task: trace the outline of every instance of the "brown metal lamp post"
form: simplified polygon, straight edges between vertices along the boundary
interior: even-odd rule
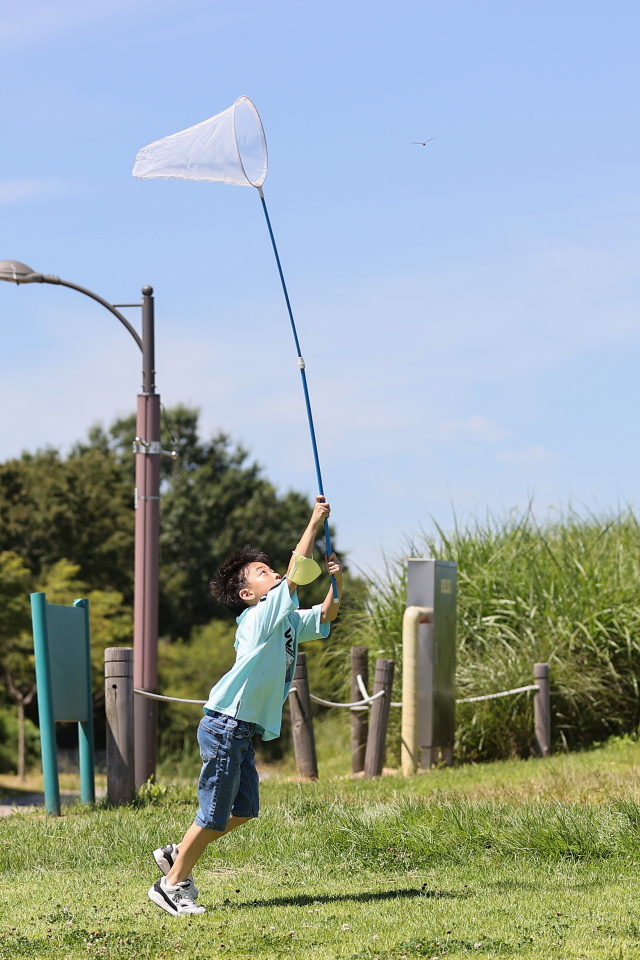
[[[18,284],[45,283],[64,286],[78,291],[95,300],[115,315],[127,329],[142,352],[142,393],[138,395],[135,448],[136,454],[134,612],[134,687],[156,693],[157,687],[158,602],[159,594],[159,498],[161,445],[160,440],[160,397],[155,391],[154,303],[152,286],[142,287],[142,303],[113,305],[86,288],[51,275],[39,274],[26,265],[17,261],[1,261],[0,266],[0,279]],[[136,787],[155,775],[157,756],[157,703],[145,697],[136,697],[135,702],[135,763]],[[142,339],[117,308],[142,306]]]
[[[142,287],[143,362],[143,392],[138,396],[136,428],[137,434],[133,445],[136,454],[134,612],[134,688],[157,692],[158,607],[159,603],[159,509],[161,444],[160,439],[160,396],[155,391],[154,303],[152,287]],[[139,696],[134,699],[135,758],[135,775],[137,787],[155,775],[157,758],[157,701]]]

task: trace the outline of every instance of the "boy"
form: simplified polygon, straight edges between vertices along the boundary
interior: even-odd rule
[[[295,669],[298,642],[327,637],[339,608],[330,589],[323,603],[308,610],[299,610],[295,586],[314,581],[321,572],[312,555],[317,530],[330,513],[330,505],[317,496],[311,519],[293,553],[285,579],[271,569],[266,555],[248,546],[236,551],[216,573],[210,586],[214,596],[236,616],[236,662],[230,671],[212,688],[197,734],[203,765],[198,784],[199,809],[194,822],[179,845],[169,844],[154,851],[153,855],[164,876],[148,890],[149,899],[173,916],[204,913],[206,909],[195,902],[198,895],[191,871],[208,844],[258,815],[258,783],[252,739],[256,731],[266,740],[279,737],[283,704],[287,697]],[[334,553],[327,560],[329,573],[336,579],[339,599],[342,592],[342,570]]]

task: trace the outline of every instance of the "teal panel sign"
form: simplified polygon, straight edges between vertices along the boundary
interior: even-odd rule
[[[33,593],[31,599],[41,748],[46,805],[47,813],[60,815],[60,803],[55,721],[78,721],[81,798],[82,803],[93,803],[95,798],[93,720],[91,689],[90,636],[89,623],[89,600],[77,599],[72,607],[49,604],[44,593]]]
[[[71,607],[51,604],[47,603],[46,609],[50,672],[54,720],[86,722],[89,718],[90,706],[90,692],[87,688],[89,646],[87,640],[87,631],[85,610],[81,607]]]

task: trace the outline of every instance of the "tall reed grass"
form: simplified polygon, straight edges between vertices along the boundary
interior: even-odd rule
[[[552,733],[556,750],[589,745],[615,734],[636,732],[640,718],[640,525],[631,508],[606,516],[583,516],[569,509],[555,520],[539,523],[530,509],[518,517],[477,519],[466,527],[418,537],[409,544],[408,554],[454,561],[458,564],[457,690],[458,698],[495,692],[532,683],[532,664],[544,660],[551,665]],[[506,699],[457,706],[456,756],[461,760],[484,760],[530,755],[534,749],[532,694],[522,694]],[[401,665],[401,626],[406,594],[406,562],[401,558],[388,560],[384,574],[371,581],[367,613],[352,620],[349,642],[369,645],[372,656],[390,656],[397,662],[395,698],[400,699]],[[392,711],[389,745],[391,760],[397,759],[399,748],[399,710]]]

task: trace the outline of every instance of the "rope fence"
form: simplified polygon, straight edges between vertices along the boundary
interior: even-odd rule
[[[140,689],[134,688],[134,693],[154,700],[192,704],[203,706],[208,701],[204,700],[197,700],[174,697],[164,696]]]
[[[536,684],[521,687],[510,690],[481,696],[458,699],[457,698],[456,703],[467,703],[483,701],[499,698],[527,691],[536,691],[540,690],[540,686]]]
[[[368,672],[368,651],[366,647],[351,647],[351,700],[342,704],[310,694],[305,653],[299,651],[289,698],[293,744],[299,776],[308,779],[317,779],[318,775],[311,702],[330,708],[350,710],[352,773],[369,778],[382,775],[390,707],[403,708],[403,703],[391,700],[394,679],[395,661],[380,658],[376,661],[374,678],[370,678]],[[128,802],[135,795],[133,736],[133,694],[156,701],[202,707],[206,700],[165,695],[134,687],[132,652],[130,648],[110,648],[105,651],[105,706],[107,717],[108,796],[113,803]],[[533,666],[534,683],[498,692],[456,699],[457,704],[475,703],[533,692],[534,734],[538,753],[545,758],[551,754],[551,726],[549,664],[536,662]],[[446,765],[453,763],[453,744],[435,745],[417,747],[422,751],[422,767],[429,770],[443,755]],[[369,681],[373,679],[373,694],[368,692]]]
[[[385,696],[385,691],[381,690],[370,697],[363,682],[361,675],[357,675],[357,680],[359,689],[363,696],[363,700],[344,703],[333,702],[318,697],[313,694],[309,694],[311,700],[325,706],[335,708],[360,709],[365,710],[378,699]],[[540,689],[539,685],[533,684],[495,693],[473,697],[457,699],[455,703],[468,703],[484,701],[495,699],[529,691],[536,691]],[[133,693],[158,701],[184,703],[203,706],[207,701],[166,696],[135,688]],[[390,707],[402,707],[402,702],[395,702],[391,701]],[[297,693],[297,688],[293,685],[288,693]]]
[[[311,694],[309,694],[311,700],[320,704],[330,707],[339,707],[354,709],[367,709],[376,700],[385,695],[385,691],[382,690],[370,697],[367,693],[367,698],[362,700],[348,703],[340,703],[328,701]],[[289,693],[297,693],[297,687],[293,686],[289,689]]]

